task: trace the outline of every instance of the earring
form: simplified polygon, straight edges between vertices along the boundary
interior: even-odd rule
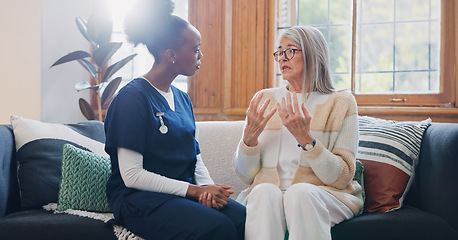
[[[172,63],[175,64],[175,60],[173,60]]]

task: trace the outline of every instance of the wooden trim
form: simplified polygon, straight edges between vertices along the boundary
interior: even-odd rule
[[[443,94],[442,98],[447,102],[456,107],[456,77],[455,73],[456,65],[455,59],[456,41],[456,28],[455,1],[446,0],[442,0],[441,3],[442,8],[441,21],[441,39],[440,60],[440,64],[442,65],[440,74],[441,76],[441,88],[440,90]],[[449,20],[453,19],[453,21]]]
[[[193,110],[197,121],[211,121],[220,120],[218,121],[225,120],[244,120],[245,118],[246,108],[236,108],[226,109],[222,111],[218,108],[201,108]]]
[[[194,110],[194,114],[197,115],[215,115],[220,113],[221,112],[220,108],[195,108]]]
[[[455,0],[454,2],[455,4],[455,8],[453,17],[455,25],[454,32],[455,40],[454,38],[455,49],[455,53],[454,72],[455,73],[454,78],[453,84],[454,84],[452,89],[455,89],[455,94],[454,98],[455,102],[454,103],[455,107],[458,107],[457,104],[457,99],[456,99],[458,95],[458,74],[456,71],[456,70],[458,67],[458,5]]]
[[[267,49],[273,51],[274,51],[275,47],[277,23],[276,18],[271,16],[276,16],[277,8],[277,4],[276,0],[268,0],[267,10],[268,14],[267,19],[268,19],[268,23],[266,27],[267,37]],[[276,79],[275,76],[275,68],[276,64],[275,62],[269,53],[267,53],[267,70],[266,68],[267,74],[267,83],[265,87],[266,88],[271,88],[275,86]]]
[[[224,34],[224,39],[225,43],[224,48],[224,59],[223,76],[223,80],[222,89],[220,90],[223,95],[223,109],[231,109],[231,104],[232,96],[231,98],[232,88],[231,80],[232,78],[232,61],[229,60],[232,59],[232,16],[233,18],[232,9],[232,0],[224,0],[224,25],[225,29]],[[226,14],[230,12],[232,14]]]
[[[425,119],[430,118],[435,122],[451,122],[458,123],[458,108],[449,108],[415,107],[363,107],[359,106],[358,109],[358,113],[361,117],[365,115],[369,116],[382,118],[390,120],[407,121],[420,121]]]
[[[395,107],[399,106],[424,107],[455,107],[454,102],[450,101],[437,102],[438,96],[437,94],[382,94],[356,94],[355,97],[357,101],[359,106],[391,106]],[[449,86],[449,92],[453,91]]]
[[[424,107],[420,108],[408,107],[359,107],[359,114],[363,113],[366,114],[385,114],[389,111],[394,114],[415,115],[422,115],[443,116],[454,116],[458,117],[458,108],[438,108]]]
[[[354,77],[355,79],[356,61],[356,38],[357,38],[356,34],[357,20],[357,0],[353,0],[352,19],[352,37],[351,56],[351,90],[354,94],[355,92],[355,82]]]
[[[196,26],[198,15],[196,11],[197,7],[197,1],[195,0],[189,0],[188,3],[188,20],[192,25]],[[195,97],[196,91],[197,90],[195,82],[196,82],[195,76],[191,76],[193,77],[188,77],[188,81],[187,84],[188,88],[188,92],[187,92],[190,97],[190,98],[194,105],[196,101]]]

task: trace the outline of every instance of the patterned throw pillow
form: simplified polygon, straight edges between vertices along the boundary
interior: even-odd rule
[[[103,122],[95,121],[88,121],[76,124],[69,124],[47,123],[20,117],[12,115],[11,120],[14,132],[16,151],[16,158],[18,161],[18,179],[21,198],[21,208],[26,209],[41,209],[43,205],[57,202],[61,172],[61,166],[63,149],[63,145],[68,143],[83,149],[89,150],[98,154],[108,156],[104,150],[105,135],[104,131]]]
[[[108,204],[106,194],[106,183],[111,173],[111,166],[109,157],[101,156],[75,147],[69,144],[65,144],[63,148],[62,171],[62,178],[60,184],[57,206],[57,210],[64,211],[68,209],[101,212],[112,212]]]
[[[419,122],[405,122],[389,121],[381,119],[364,116],[359,118],[359,146],[356,158],[362,162],[364,166],[364,171],[365,201],[364,212],[385,212],[399,209],[402,205],[404,198],[412,183],[418,162],[422,138],[424,132],[431,123],[430,119]]]

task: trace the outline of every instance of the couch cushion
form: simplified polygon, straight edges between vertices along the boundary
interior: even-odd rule
[[[102,212],[111,212],[106,195],[106,183],[111,174],[111,163],[109,157],[100,156],[94,153],[77,148],[69,144],[65,144],[63,148],[62,171],[62,178],[60,184],[57,206],[57,210],[62,211],[69,209]]]
[[[212,178],[216,184],[226,184],[231,186],[235,193],[230,196],[234,200],[242,190],[248,188],[248,185],[242,182],[235,172],[232,162],[232,160],[239,142],[241,138],[245,122],[245,121],[205,121],[203,122],[196,122],[196,133],[200,148],[203,161],[210,173]]]
[[[18,170],[18,176],[21,199],[21,207],[24,209],[35,209],[40,208],[44,205],[53,202],[57,202],[59,184],[61,176],[61,166],[63,146],[66,142],[84,149],[92,151],[101,155],[105,155],[104,146],[105,137],[104,132],[103,123],[96,121],[90,121],[77,124],[59,124],[45,123],[29,119],[13,116],[11,120],[13,127],[17,152],[16,157],[19,163]]]
[[[399,210],[386,213],[367,213],[336,225],[331,230],[333,240],[349,239],[354,240],[413,240],[450,239],[458,239],[458,233],[451,228],[449,224],[439,217],[424,211],[409,206],[405,206]]]
[[[83,239],[87,240],[92,239],[96,240],[103,239],[116,239],[112,226],[101,221],[89,218],[66,214],[55,214],[51,211],[42,210],[34,210],[22,211],[12,214],[0,219],[0,227],[1,239],[40,240],[38,239],[54,240],[60,240],[64,239],[69,240],[79,240]]]
[[[17,167],[15,159],[14,134],[13,136],[12,126],[8,125],[0,125],[0,217],[2,217],[9,213],[17,210],[21,207],[19,205],[20,201],[17,179]]]
[[[356,157],[364,164],[364,178],[366,198],[364,209],[365,212],[384,212],[394,210],[401,207],[406,194],[413,181],[416,167],[418,163],[418,159],[423,133],[430,124],[430,119],[420,122],[398,122],[369,117],[359,117],[359,126],[360,130],[359,139],[359,145]]]

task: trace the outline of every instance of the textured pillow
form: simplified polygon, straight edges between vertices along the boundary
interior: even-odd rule
[[[362,193],[363,203],[365,200],[365,194],[364,177],[364,165],[358,160],[356,160],[356,164],[355,173],[353,180],[357,181],[361,186],[362,188]],[[362,208],[358,214],[359,215],[363,213],[364,208]]]
[[[106,183],[111,173],[111,165],[109,157],[102,156],[75,147],[69,144],[65,144],[63,148],[62,171],[62,178],[60,184],[57,206],[57,210],[64,211],[68,209],[101,212],[112,212],[108,204],[106,194]]]
[[[98,154],[108,156],[104,150],[105,135],[102,122],[94,121],[89,121],[77,124],[58,124],[46,123],[20,117],[12,116],[11,119],[15,139],[16,151],[16,158],[18,161],[18,177],[21,199],[21,207],[24,209],[39,209],[44,205],[53,202],[57,202],[58,198],[59,183],[61,178],[61,167],[63,148],[64,143],[69,143],[83,149],[89,150]]]
[[[410,187],[414,177],[415,171],[418,161],[422,138],[424,132],[431,123],[430,118],[421,122],[405,122],[389,121],[381,119],[363,116],[365,117],[359,117],[359,146],[356,158],[362,162],[364,166],[365,202],[364,212],[385,212],[399,209],[402,205],[405,195]]]

